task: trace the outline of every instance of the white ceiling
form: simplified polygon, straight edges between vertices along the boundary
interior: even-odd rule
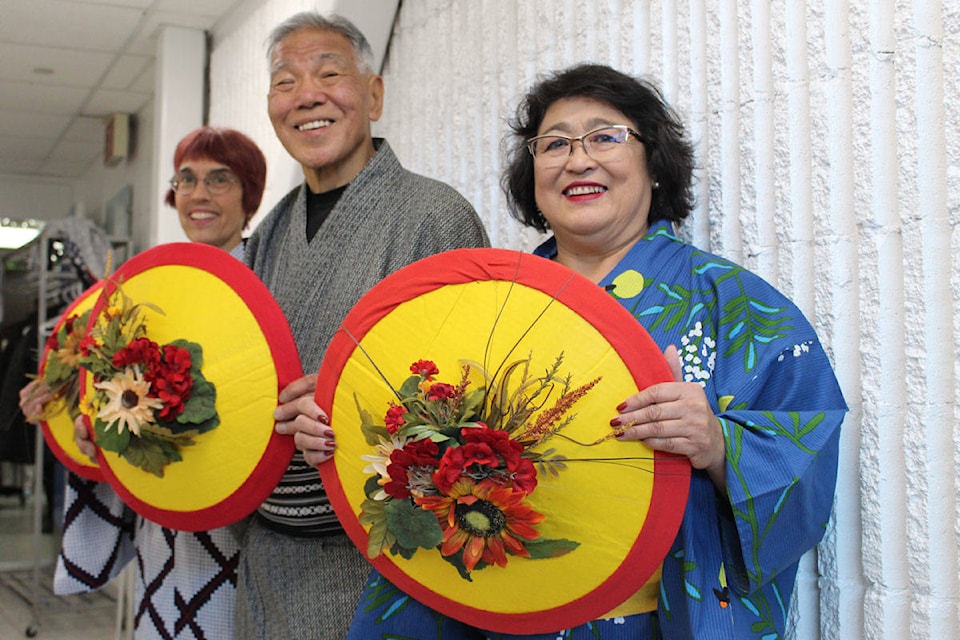
[[[154,52],[158,27],[167,24],[208,30],[242,0],[0,0],[0,174],[65,179],[80,177],[93,163],[102,161],[106,117],[113,113],[135,114],[152,99],[154,83]]]

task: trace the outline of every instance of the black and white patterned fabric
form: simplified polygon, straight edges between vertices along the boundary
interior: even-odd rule
[[[54,575],[54,591],[61,596],[101,589],[132,560],[136,560],[138,568],[135,588],[134,627],[136,640],[153,639],[228,640],[233,637],[233,617],[240,547],[229,528],[197,532],[171,530],[138,516],[125,506],[108,484],[86,480],[70,473],[65,498],[65,517],[61,551]]]

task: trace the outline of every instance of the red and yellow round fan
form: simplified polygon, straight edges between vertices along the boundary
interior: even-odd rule
[[[317,401],[330,415],[338,444],[333,460],[320,466],[323,483],[349,537],[379,571],[407,594],[450,616],[483,629],[513,633],[540,633],[570,627],[617,611],[627,613],[655,607],[659,568],[680,525],[691,473],[686,460],[656,452],[639,443],[617,441],[609,424],[618,404],[638,390],[672,378],[660,350],[633,317],[597,285],[551,261],[528,254],[496,249],[461,249],[424,259],[387,277],[357,303],[330,344],[319,373]]]

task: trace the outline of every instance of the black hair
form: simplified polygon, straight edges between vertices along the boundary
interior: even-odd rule
[[[610,105],[623,113],[640,135],[645,148],[647,169],[651,180],[660,184],[653,192],[648,222],[666,219],[679,225],[692,211],[694,200],[691,188],[693,179],[694,159],[693,147],[686,138],[684,128],[675,112],[666,102],[658,88],[646,80],[634,78],[604,65],[581,64],[553,74],[535,84],[519,104],[515,117],[509,124],[513,135],[508,147],[508,164],[500,182],[507,196],[511,215],[522,223],[543,232],[550,228],[535,199],[533,158],[526,146],[527,139],[537,135],[547,110],[557,101],[567,98],[587,98]]]

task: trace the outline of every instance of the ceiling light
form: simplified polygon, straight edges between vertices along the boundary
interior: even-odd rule
[[[27,244],[33,240],[39,235],[43,228],[45,223],[34,219],[24,220],[12,220],[8,218],[2,218],[0,221],[0,249],[17,249]]]

